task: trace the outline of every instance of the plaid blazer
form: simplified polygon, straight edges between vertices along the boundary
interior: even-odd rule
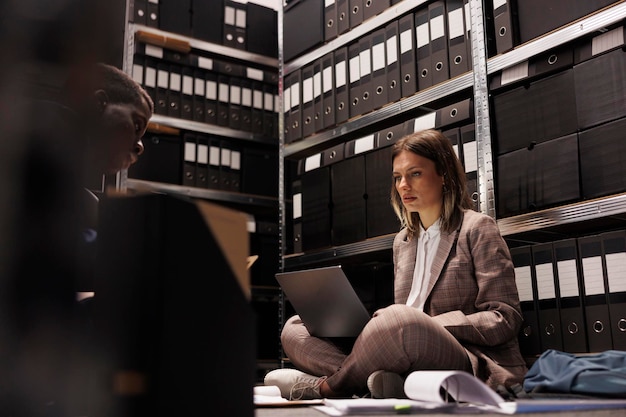
[[[508,386],[522,382],[527,369],[520,351],[517,337],[522,322],[522,318],[512,262],[509,250],[494,220],[487,215],[466,209],[460,226],[451,233],[442,232],[439,246],[433,262],[424,311],[448,330],[466,349],[475,375],[494,388],[499,384]],[[406,304],[411,287],[416,259],[417,239],[408,240],[406,228],[396,235],[393,245],[394,271],[394,294],[396,303]]]

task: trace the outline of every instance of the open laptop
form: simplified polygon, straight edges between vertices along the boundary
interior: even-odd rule
[[[305,270],[279,273],[276,274],[276,278],[282,289],[307,328],[310,334],[317,337],[357,337],[371,317],[354,290],[340,266],[332,266]]]

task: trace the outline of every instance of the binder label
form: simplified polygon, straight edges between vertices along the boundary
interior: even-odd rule
[[[201,164],[207,164],[208,162],[208,156],[209,152],[208,147],[206,144],[198,144],[197,149],[197,162]]]
[[[267,111],[273,111],[274,97],[271,93],[267,92],[269,93],[264,93],[264,105],[263,109]]]
[[[436,112],[432,112],[417,118],[414,121],[414,132],[417,132],[423,130],[435,128],[436,124]]]
[[[373,62],[372,69],[375,72],[384,68],[385,66],[385,46],[383,42],[375,44],[372,49]]]
[[[350,77],[349,79],[351,84],[359,80],[360,78],[360,68],[359,64],[360,60],[359,55],[356,56],[350,59],[349,63],[349,67]]]
[[[371,72],[371,51],[368,49],[365,50],[360,52],[359,56],[360,62],[360,73],[361,77],[368,76]]]
[[[626,252],[621,252],[617,253],[613,253],[605,255],[609,290],[611,293],[620,292],[626,292]]]
[[[150,67],[146,67],[145,76],[145,86],[148,87],[152,87],[152,88],[156,87],[156,72],[155,68]]]
[[[209,70],[212,70],[213,68],[213,60],[205,57],[200,57],[202,56],[198,57],[198,67]]]
[[[387,39],[386,43],[387,61],[387,65],[390,65],[396,62],[397,62],[398,58],[397,49],[397,36],[394,35],[388,39]]]
[[[542,300],[547,299],[552,299],[556,298],[556,296],[553,273],[552,264],[545,263],[547,264],[540,264],[535,266],[537,277],[537,286],[538,298]]]
[[[231,151],[230,164],[230,168],[234,170],[240,170],[241,166],[241,161],[240,152],[238,151]]]
[[[315,169],[320,168],[322,159],[322,155],[323,154],[320,153],[310,156],[305,159],[305,172],[308,172]]]
[[[196,162],[196,144],[192,142],[186,142],[184,148],[184,160],[188,162]]]
[[[158,87],[167,89],[168,87],[168,81],[169,77],[167,72],[162,70],[158,70],[157,75],[157,85]]]
[[[370,135],[366,137],[365,137],[355,140],[355,146],[354,153],[357,154],[364,152],[371,151],[374,147],[374,135]]]
[[[291,85],[291,107],[292,109],[299,106],[300,104],[300,85],[298,83]]]
[[[263,108],[263,95],[262,91],[255,89],[253,91],[253,107],[256,109],[262,110]],[[290,94],[285,96],[285,104],[286,102],[285,112],[289,111],[291,109],[290,100],[291,95]]]
[[[220,148],[216,146],[210,146],[209,151],[209,164],[213,166],[219,166],[220,164]]]
[[[336,72],[335,77],[336,88],[338,88],[343,87],[346,83],[346,63],[345,61],[341,61],[336,64],[335,68]]]
[[[501,7],[507,4],[507,0],[494,0],[493,3],[493,10],[496,10]]]
[[[455,39],[459,37],[463,37],[465,34],[463,8],[459,8],[448,13],[449,31],[449,39]]]
[[[474,141],[467,142],[463,144],[463,152],[464,156],[465,168],[466,173],[475,172],[478,168],[478,158],[477,147],[477,143],[474,139]]]
[[[263,81],[263,71],[258,69],[247,67],[246,70],[246,74],[248,78],[253,79],[259,81]]]
[[[209,100],[215,101],[217,98],[217,83],[214,81],[209,81],[211,80],[207,81],[206,82],[206,98]]]
[[[525,266],[521,267],[515,267],[515,279],[518,291],[520,302],[528,301],[533,301],[532,279],[530,266]]]
[[[241,96],[241,89],[239,86],[231,85],[230,88],[230,103],[233,104],[239,105],[240,104]]]
[[[322,84],[323,92],[326,93],[332,90],[332,66],[331,68],[330,66],[323,69],[322,80]]]
[[[319,97],[321,95],[322,83],[322,75],[319,71],[314,74],[313,81],[313,93],[315,98]]]
[[[417,48],[420,49],[428,45],[430,41],[430,34],[429,29],[428,22],[424,22],[426,23],[421,24],[416,27],[416,36]]]
[[[229,99],[229,88],[228,84],[220,83],[219,82],[218,89],[218,97],[219,101],[223,102],[228,103]]]
[[[331,6],[335,4],[335,0],[325,0],[325,7],[327,7]]]
[[[174,72],[171,73],[170,74],[170,87],[169,85],[170,90],[177,92],[181,91],[181,75]]]
[[[579,291],[577,275],[576,261],[572,259],[573,260],[559,261],[557,263],[557,268],[559,280],[559,289],[561,297],[579,297]]]
[[[248,107],[252,107],[252,90],[249,88],[242,88],[242,95],[241,104],[244,106]]]
[[[145,53],[147,56],[151,56],[156,58],[163,59],[163,48],[155,46],[150,44],[146,44],[145,47]]]
[[[302,195],[303,194],[299,193],[298,194],[294,194],[292,198],[293,204],[293,219],[298,219],[302,217]]]
[[[205,81],[202,79],[197,78],[195,79],[194,80],[194,94],[200,96],[205,96]]]
[[[406,30],[400,34],[400,53],[401,55],[405,53],[410,51],[413,47],[412,42],[412,36],[411,30]]]
[[[313,80],[312,78],[308,78],[303,81],[303,103],[305,104],[310,102],[313,98]]]
[[[444,22],[443,15],[439,15],[432,18],[430,21],[431,39],[435,40],[445,36],[445,31],[444,33],[445,27]]]
[[[189,76],[183,76],[182,87],[182,92],[187,95],[192,95],[193,93],[193,78]]]
[[[584,258],[582,260],[584,280],[585,295],[600,295],[605,293],[603,278],[602,263],[601,257],[597,256]]]
[[[521,79],[528,77],[528,61],[525,61],[510,67],[502,70],[501,77],[501,85],[503,86]]]
[[[624,44],[624,27],[619,27],[617,28],[592,38],[592,55],[594,56],[609,50],[615,48]]]
[[[132,76],[133,80],[139,84],[143,85],[143,67],[140,65],[135,64],[133,65]]]

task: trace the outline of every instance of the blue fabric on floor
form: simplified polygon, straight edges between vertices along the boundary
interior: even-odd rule
[[[528,392],[545,392],[568,393],[598,396],[626,398],[626,352],[622,351],[610,350],[595,354],[580,356],[555,350],[547,350],[539,357],[526,374],[524,381],[524,390]]]

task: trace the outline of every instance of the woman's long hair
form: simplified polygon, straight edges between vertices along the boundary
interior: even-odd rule
[[[401,151],[409,151],[433,161],[438,174],[444,177],[442,211],[440,219],[441,223],[441,230],[448,233],[454,230],[459,224],[462,218],[463,210],[471,208],[473,204],[467,191],[465,171],[454,150],[450,140],[437,130],[423,130],[403,137],[393,145],[392,154],[392,162]],[[391,204],[403,227],[407,227],[409,239],[419,234],[419,212],[408,212],[402,203],[402,199],[396,188],[394,183],[391,189]]]

